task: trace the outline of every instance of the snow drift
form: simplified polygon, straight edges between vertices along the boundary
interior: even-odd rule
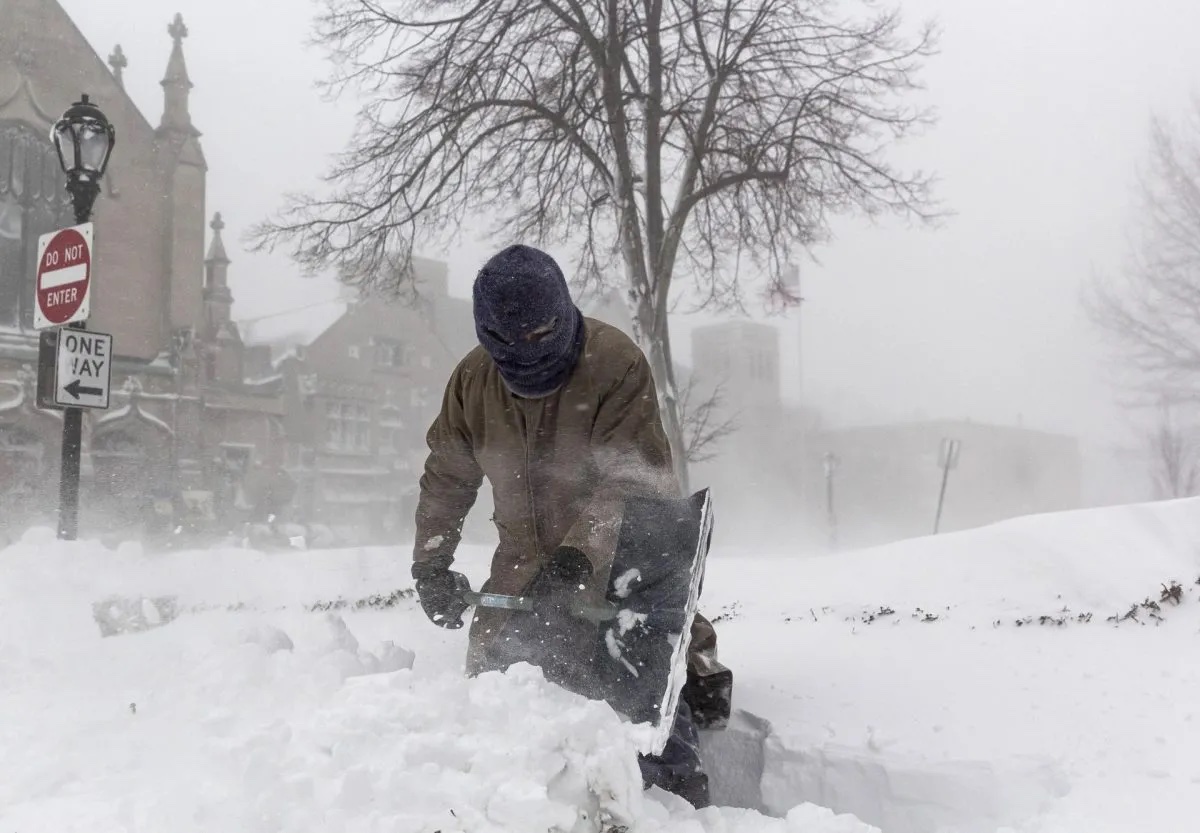
[[[633,758],[644,737],[607,708],[550,687],[529,667],[466,681],[460,674],[466,634],[433,628],[406,595],[408,553],[381,549],[265,554],[229,549],[155,556],[130,543],[112,551],[94,543],[59,544],[49,530],[36,530],[0,554],[0,788],[3,829],[31,831],[413,831],[599,831],[861,833],[874,827],[889,833],[1190,833],[1200,792],[1200,666],[1194,660],[1200,620],[1200,500],[1022,519],[987,529],[811,560],[794,553],[739,554],[714,541],[702,607],[717,623],[723,660],[736,672],[733,730],[706,738],[717,799],[736,806],[696,812],[663,793],[642,794]],[[100,638],[90,605],[111,595],[176,595],[187,612],[164,627],[131,636]],[[489,553],[466,550],[459,564],[479,586]],[[374,608],[335,603],[370,596],[384,601]]]
[[[726,561],[727,573],[710,572],[707,589],[708,615],[717,617],[724,661],[739,675],[734,697],[739,707],[765,719],[741,726],[737,736],[709,741],[740,746],[740,756],[762,769],[760,778],[724,799],[774,813],[803,800],[855,815],[889,833],[1116,833],[1193,830],[1189,809],[1200,797],[1200,668],[1193,660],[1200,622],[1200,499],[1023,518],[989,528],[805,561],[785,554],[745,555]]]
[[[254,553],[200,553],[155,560],[128,546],[116,554],[93,544],[60,545],[41,530],[0,554],[0,746],[0,823],[19,831],[332,831],[562,831],[747,831],[769,833],[865,833],[873,828],[816,807],[797,807],[778,820],[744,809],[711,809],[698,813],[669,794],[643,794],[635,754],[650,741],[651,729],[623,722],[606,704],[585,700],[546,683],[538,670],[525,665],[472,679],[389,642],[366,651],[342,615],[310,612],[303,604],[286,605],[284,587],[304,601],[363,588],[355,572],[365,554],[342,554],[343,576],[279,581],[288,570],[315,565],[318,556],[268,558]],[[164,592],[172,571],[187,566],[175,579],[189,605],[207,594],[225,604],[182,616],[163,627],[128,636],[100,638],[90,607],[97,594]],[[358,614],[400,639],[440,635],[407,606]]]

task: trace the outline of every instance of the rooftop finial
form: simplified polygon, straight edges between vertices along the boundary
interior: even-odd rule
[[[123,71],[128,65],[127,59],[120,44],[117,44],[108,58],[108,63],[112,70],[116,81],[119,85],[123,87]]]
[[[169,25],[167,30],[177,45],[181,45],[183,39],[189,35],[187,27],[184,22],[181,13],[177,13],[172,23]]]
[[[213,234],[209,250],[206,259],[206,263],[224,265],[230,262],[224,246],[221,233],[225,226],[220,212],[216,212],[210,224]]]

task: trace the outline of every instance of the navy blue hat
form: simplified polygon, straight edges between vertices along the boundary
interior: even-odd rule
[[[509,389],[520,397],[542,397],[553,393],[569,378],[582,351],[584,332],[582,315],[572,300],[565,277],[555,260],[543,251],[524,245],[514,245],[506,248],[488,260],[476,277],[473,293],[474,314],[477,336],[496,364]]]

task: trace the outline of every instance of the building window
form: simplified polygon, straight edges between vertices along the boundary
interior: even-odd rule
[[[326,445],[329,449],[341,451],[368,451],[370,446],[370,422],[369,411],[366,405],[362,403],[339,401],[329,401],[326,407]]]
[[[400,453],[402,446],[404,424],[400,410],[393,406],[385,406],[380,410],[379,421],[379,449],[381,453],[390,454]]]
[[[348,349],[348,354],[351,359],[356,359],[360,358],[360,351],[358,345],[350,345]]]
[[[375,339],[375,364],[380,367],[397,369],[407,367],[412,363],[412,347],[398,340],[390,339]]]
[[[420,411],[428,407],[428,393],[426,388],[422,387],[415,387],[410,389],[410,401],[412,409]]]
[[[771,381],[773,376],[772,371],[772,361],[770,355],[763,352],[756,351],[749,354],[750,374],[751,378],[764,381]]]
[[[65,180],[52,146],[42,133],[16,122],[0,122],[0,327],[31,329],[33,310],[33,276],[36,268],[37,239],[41,235],[72,224],[69,202],[64,186]]]

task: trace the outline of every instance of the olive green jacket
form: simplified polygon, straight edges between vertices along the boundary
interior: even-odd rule
[[[461,536],[461,528],[485,475],[492,487],[499,543],[484,592],[520,594],[559,546],[574,546],[588,557],[595,573],[586,591],[594,604],[603,601],[620,526],[622,501],[632,496],[679,495],[669,444],[660,420],[656,390],[648,361],[633,341],[615,327],[585,317],[585,343],[578,363],[567,383],[548,397],[533,399],[517,397],[508,390],[493,360],[481,346],[463,358],[449,379],[440,413],[427,433],[429,453],[420,483],[414,558],[450,564]],[[478,670],[489,635],[497,633],[506,616],[501,611],[478,609],[472,624],[468,669]]]

